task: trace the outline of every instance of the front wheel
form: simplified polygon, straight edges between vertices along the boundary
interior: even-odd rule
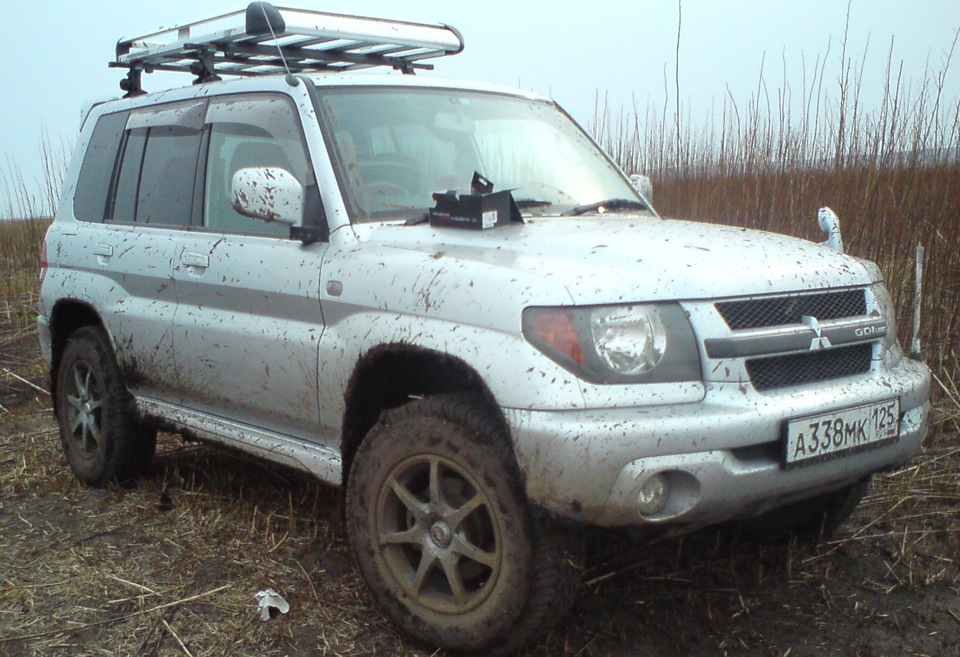
[[[450,649],[491,654],[508,652],[524,645],[554,622],[570,606],[579,580],[577,544],[551,522],[533,515],[527,505],[510,443],[496,417],[470,397],[443,395],[414,402],[386,414],[365,438],[354,460],[347,487],[348,532],[361,569],[377,603],[392,620],[414,638]]]
[[[56,390],[54,405],[62,445],[71,468],[79,479],[91,486],[100,486],[113,481],[124,481],[134,477],[148,468],[155,452],[156,432],[141,426],[137,421],[132,397],[127,390],[106,334],[98,327],[84,327],[73,333],[67,341],[56,372]]]

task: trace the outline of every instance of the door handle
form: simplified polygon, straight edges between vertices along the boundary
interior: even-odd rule
[[[94,255],[101,257],[108,258],[113,256],[114,252],[113,246],[103,243],[101,243],[96,245],[93,249]]]
[[[209,255],[205,254],[190,252],[184,252],[181,256],[181,262],[185,265],[190,267],[205,268],[209,267],[210,262]]]

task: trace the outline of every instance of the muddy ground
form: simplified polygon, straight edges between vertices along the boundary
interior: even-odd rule
[[[133,485],[95,490],[78,485],[61,454],[47,396],[15,377],[8,364],[0,390],[0,656],[119,655],[289,655],[441,655],[405,639],[372,607],[346,544],[337,491],[289,470],[266,466],[229,451],[163,436],[151,474]],[[576,605],[552,632],[523,654],[578,656],[946,656],[960,657],[960,447],[960,438],[942,431],[907,468],[879,477],[851,521],[830,541],[819,544],[747,540],[732,530],[703,532],[653,543],[641,543],[614,532],[587,531],[588,557]],[[289,600],[291,611],[265,622],[259,619],[255,593],[270,586]],[[41,388],[46,383],[35,366],[23,377]],[[21,355],[31,345],[3,350]]]

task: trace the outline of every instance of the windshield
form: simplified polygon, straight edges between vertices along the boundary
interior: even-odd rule
[[[417,218],[435,204],[432,193],[451,190],[468,191],[475,171],[493,182],[496,190],[510,189],[523,214],[553,215],[609,199],[641,200],[626,179],[561,109],[551,103],[502,95],[451,90],[378,87],[318,89],[324,114],[340,168],[341,184],[356,222]]]

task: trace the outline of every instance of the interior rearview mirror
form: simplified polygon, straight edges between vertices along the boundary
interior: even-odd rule
[[[434,117],[434,122],[435,128],[441,131],[468,134],[473,134],[475,130],[475,123],[473,119],[460,113],[446,112],[438,112]]]

